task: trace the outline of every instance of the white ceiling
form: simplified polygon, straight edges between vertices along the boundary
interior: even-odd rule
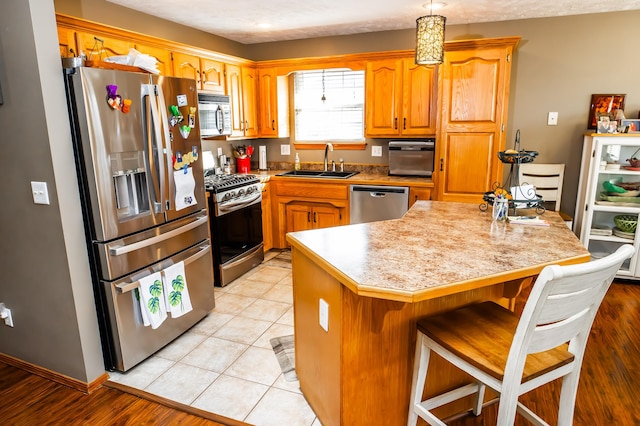
[[[245,44],[401,29],[414,28],[416,18],[429,14],[428,0],[206,0],[107,0],[110,2]],[[446,3],[445,7],[433,13],[446,16],[448,25],[499,21],[640,9],[640,0],[438,0]],[[615,29],[605,29],[607,35],[615,34]],[[266,22],[272,26],[266,29],[258,26]]]

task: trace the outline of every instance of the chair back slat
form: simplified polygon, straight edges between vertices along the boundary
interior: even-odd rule
[[[536,327],[527,351],[529,353],[536,353],[545,351],[559,346],[569,341],[580,333],[581,331],[590,328],[591,322],[590,309],[585,309],[580,312],[562,321],[548,324]]]
[[[550,296],[546,300],[538,318],[537,325],[546,324],[562,320],[571,316],[583,310],[591,304],[599,302],[598,297],[601,292],[601,286],[593,286],[580,291]]]

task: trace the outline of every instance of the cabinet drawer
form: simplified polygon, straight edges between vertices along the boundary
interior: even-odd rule
[[[348,189],[346,184],[319,183],[299,182],[289,183],[279,182],[275,182],[275,191],[278,196],[283,196],[303,198],[314,198],[333,199],[346,200],[348,197]]]

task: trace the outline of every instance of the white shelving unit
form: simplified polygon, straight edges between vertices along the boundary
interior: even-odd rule
[[[634,239],[612,235],[608,236],[594,234],[594,228],[614,228],[614,216],[624,214],[636,216],[640,215],[640,197],[636,197],[638,202],[628,202],[612,201],[605,199],[604,193],[603,182],[621,179],[622,182],[640,182],[640,170],[629,170],[630,165],[627,161],[640,147],[640,134],[603,134],[589,133],[584,136],[582,159],[575,215],[575,226],[574,231],[585,246],[591,253],[593,258],[603,257],[613,252],[622,244],[633,244],[638,252],[623,264],[617,275],[620,278],[640,280],[640,232],[636,232]],[[601,170],[601,162],[614,160],[621,165],[619,170]],[[635,156],[640,159],[640,152]]]

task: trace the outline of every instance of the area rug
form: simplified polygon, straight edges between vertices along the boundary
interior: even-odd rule
[[[284,336],[270,339],[270,343],[283,373],[285,380],[290,381],[297,381],[298,379],[295,370],[294,343],[294,336],[292,335]]]

